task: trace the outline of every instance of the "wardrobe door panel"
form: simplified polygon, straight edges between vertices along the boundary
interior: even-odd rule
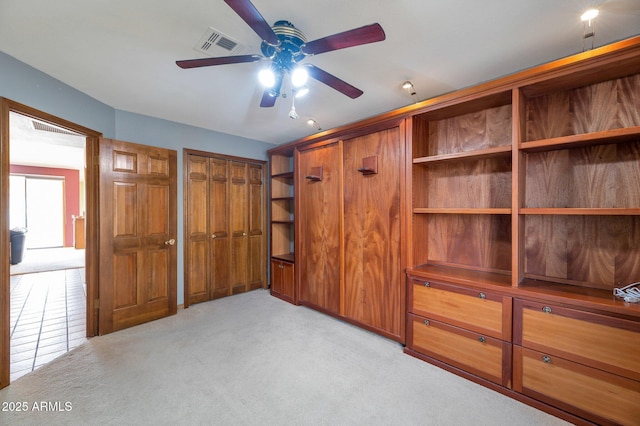
[[[401,336],[403,330],[402,317],[402,289],[403,283],[401,263],[400,221],[401,211],[401,186],[403,151],[398,127],[388,129],[344,141],[344,301],[345,316],[394,336]]]
[[[299,259],[296,263],[300,265],[300,303],[311,305],[333,313],[340,313],[340,261],[341,175],[341,156],[339,143],[299,152],[300,183],[296,189],[299,198],[300,250]]]
[[[228,229],[229,225],[229,211],[228,206],[229,202],[228,183],[228,161],[223,159],[211,158],[210,163],[209,223],[211,247],[210,257],[211,279],[211,300],[230,295],[229,253],[230,247],[230,241]]]

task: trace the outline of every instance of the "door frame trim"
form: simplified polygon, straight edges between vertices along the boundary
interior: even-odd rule
[[[86,223],[85,274],[87,286],[86,308],[86,337],[98,336],[98,312],[99,306],[97,302],[99,279],[98,215],[99,211],[99,167],[98,156],[101,133],[17,102],[0,97],[0,203],[3,207],[0,217],[0,380],[0,389],[10,384],[10,281],[9,248],[9,212],[10,138],[9,122],[10,112],[15,112],[30,117],[48,122],[86,136],[85,155],[85,185]]]

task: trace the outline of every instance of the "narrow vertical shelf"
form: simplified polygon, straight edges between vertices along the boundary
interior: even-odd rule
[[[294,277],[293,273],[295,260],[294,249],[294,237],[295,219],[293,151],[279,152],[270,153],[271,187],[270,207],[271,229],[271,294],[291,303],[297,303],[295,292]]]

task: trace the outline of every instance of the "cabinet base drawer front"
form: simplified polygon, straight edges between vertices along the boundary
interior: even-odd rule
[[[484,292],[480,290],[464,288],[431,281],[425,281],[411,280],[410,301],[410,312],[419,315],[439,320],[454,325],[488,335],[501,340],[511,340],[511,298]]]
[[[519,300],[515,300],[515,344],[556,355],[563,358],[640,381],[640,322],[604,316],[575,309]]]
[[[411,349],[439,360],[483,378],[504,386],[509,386],[510,382],[511,352],[511,345],[506,342],[436,321],[410,315],[407,346]]]
[[[514,345],[514,390],[565,410],[575,413],[598,423],[638,424],[640,420],[640,382],[622,377],[557,357]]]

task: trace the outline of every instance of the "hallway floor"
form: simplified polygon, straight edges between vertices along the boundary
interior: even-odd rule
[[[86,341],[86,285],[84,268],[70,269],[10,276],[10,380],[13,381],[45,364]]]

